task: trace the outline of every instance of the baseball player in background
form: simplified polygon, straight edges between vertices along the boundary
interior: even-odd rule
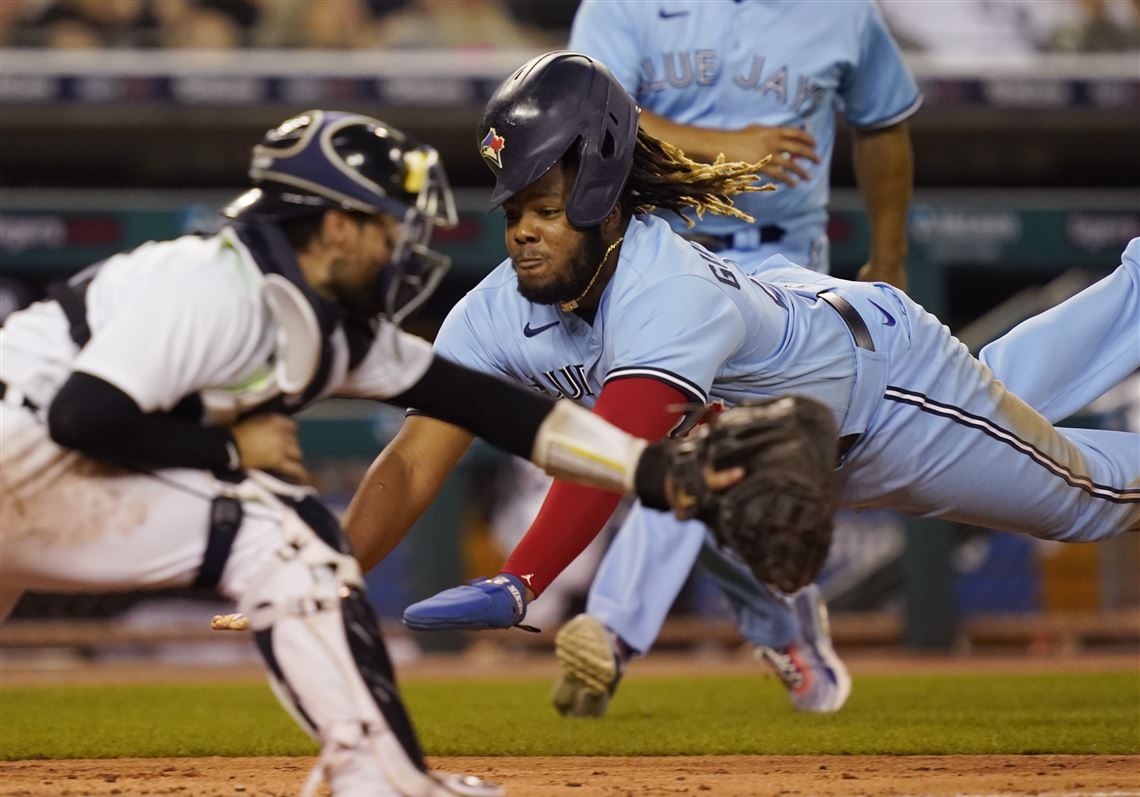
[[[1140,528],[1140,436],[1125,433],[1057,428],[1009,391],[933,317],[891,285],[840,280],[808,271],[776,255],[758,274],[686,240],[647,209],[733,213],[735,195],[755,188],[739,164],[701,165],[637,127],[638,107],[598,60],[560,51],[529,61],[501,85],[484,109],[479,146],[496,179],[492,200],[504,208],[509,257],[451,311],[436,340],[437,351],[448,358],[583,402],[617,425],[647,438],[667,434],[683,422],[681,405],[793,394],[814,398],[832,409],[839,430],[841,458],[836,474],[839,506],[884,508],[1065,541],[1093,541]],[[367,566],[397,543],[469,443],[469,435],[428,417],[413,416],[373,465],[349,512],[349,533]],[[617,501],[601,492],[556,481],[535,522],[498,577],[536,596],[597,532]],[[493,581],[447,591],[407,608],[404,621],[413,628],[508,627],[522,618],[487,610],[487,594],[504,588]],[[605,696],[617,683],[630,640],[602,633],[581,671],[593,694]],[[423,492],[400,492],[403,512],[387,497],[409,459],[422,471]],[[670,540],[695,556],[705,534],[698,525],[676,523]],[[657,515],[659,534],[672,521]],[[639,505],[630,517],[649,513]]]
[[[741,194],[733,201],[755,221],[708,214],[690,230],[673,215],[673,229],[747,271],[757,271],[774,254],[821,273],[829,272],[828,218],[829,180],[839,112],[851,130],[854,173],[870,226],[870,254],[858,278],[887,282],[905,290],[906,218],[912,192],[912,151],[908,121],[922,103],[917,85],[872,0],[802,3],[777,1],[683,0],[656,4],[584,0],[577,11],[568,48],[603,61],[641,107],[640,125],[647,132],[678,147],[694,160],[711,162],[722,152],[728,161],[752,162],[772,156],[762,172],[778,186],[776,191]],[[851,679],[831,644],[823,598],[817,586],[808,587],[786,601],[766,590],[754,591],[716,545],[693,549],[657,527],[655,513],[635,514],[612,542],[592,583],[586,613],[574,619],[558,638],[563,673],[555,694],[564,713],[604,711],[605,702],[588,693],[579,664],[607,628],[633,649],[647,653],[695,561],[724,592],[744,637],[787,688],[793,705],[802,711],[829,712],[842,708],[850,691]]]
[[[776,253],[812,270],[828,273],[827,208],[837,109],[851,129],[856,182],[867,210],[871,235],[871,253],[858,278],[883,281],[905,290],[906,216],[912,192],[912,152],[908,121],[922,103],[918,87],[872,0],[790,3],[779,0],[670,0],[661,4],[583,0],[576,13],[568,49],[600,59],[640,105],[643,130],[680,148],[695,161],[712,162],[721,152],[728,161],[754,162],[772,156],[761,172],[780,186],[778,191],[740,195],[735,204],[756,221],[708,215],[690,229],[674,218],[674,229],[746,268],[757,267]]]
[[[336,797],[479,797],[502,792],[476,779],[430,772],[397,690],[375,617],[363,595],[360,572],[337,519],[312,495],[291,415],[332,394],[416,406],[560,475],[612,490],[633,490],[648,501],[669,500],[667,451],[630,436],[570,401],[557,401],[434,356],[428,343],[401,331],[397,323],[429,295],[448,262],[428,247],[434,226],[455,223],[454,203],[437,153],[370,116],[310,110],[271,130],[254,150],[250,173],[255,186],[224,208],[231,223],[216,235],[149,243],[89,268],[44,301],[11,315],[0,330],[0,619],[26,590],[99,591],[201,586],[232,596],[248,620],[278,698],[322,747],[307,795],[326,777]],[[513,587],[495,594],[523,612],[523,595]],[[735,469],[705,475],[710,487],[729,485]]]

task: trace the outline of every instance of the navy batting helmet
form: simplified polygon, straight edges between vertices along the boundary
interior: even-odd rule
[[[398,323],[424,301],[435,288],[449,264],[450,260],[427,246],[436,226],[454,226],[457,219],[453,197],[436,149],[414,141],[377,119],[349,112],[310,110],[290,119],[266,133],[261,142],[254,147],[249,173],[255,187],[235,199],[221,211],[226,217],[240,221],[276,223],[320,213],[332,208],[371,214],[385,213],[400,220],[401,237],[395,244],[389,266],[382,271],[377,290],[381,292],[387,316]]]
[[[567,205],[567,219],[578,228],[599,225],[619,201],[631,170],[638,126],[639,109],[630,94],[618,83],[604,64],[586,55],[565,51],[546,53],[526,63],[499,86],[485,107],[478,132],[480,152],[497,179],[491,199],[495,207],[540,177],[575,147],[579,168]]]

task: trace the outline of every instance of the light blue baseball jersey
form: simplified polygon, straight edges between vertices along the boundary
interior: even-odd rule
[[[810,294],[751,280],[735,265],[674,234],[664,219],[640,215],[629,223],[616,272],[604,292],[592,326],[555,306],[530,303],[517,292],[517,279],[510,260],[505,261],[451,310],[435,341],[437,353],[457,362],[514,379],[550,394],[567,396],[591,407],[607,380],[644,375],[669,383],[701,404],[718,399],[730,405],[751,397],[793,393],[812,396],[830,407],[841,424],[846,416],[858,363],[849,331],[833,309]]]
[[[795,231],[809,225],[822,232],[826,223],[830,165],[835,136],[836,108],[853,127],[871,129],[892,126],[916,112],[922,96],[872,0],[661,0],[657,2],[615,2],[611,0],[583,0],[576,15],[568,48],[601,59],[643,108],[682,124],[721,129],[740,129],[752,124],[805,127],[816,139],[821,164],[805,164],[813,177],[792,188],[780,183],[776,191],[741,195],[733,201],[761,224],[779,224]],[[724,234],[746,226],[744,221],[708,214],[696,229],[710,234]]]

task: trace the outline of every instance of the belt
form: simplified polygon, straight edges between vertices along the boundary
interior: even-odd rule
[[[702,246],[711,252],[718,252],[730,249],[754,249],[763,244],[778,243],[784,239],[786,231],[783,227],[773,224],[757,226],[722,235],[716,235],[700,233],[688,234],[683,234],[684,238]]]
[[[817,294],[818,298],[822,299],[835,309],[847,326],[857,346],[870,351],[875,351],[874,343],[868,328],[856,309],[845,299],[830,289]]]
[[[824,301],[834,309],[847,326],[856,346],[871,351],[875,351],[873,340],[866,324],[855,308],[841,296],[829,289],[818,294],[818,298]],[[838,457],[840,462],[859,440],[861,433],[854,433],[841,437],[838,441]]]
[[[38,411],[38,406],[21,391],[15,388],[9,389],[6,383],[0,380],[0,401],[7,399],[8,403],[17,404],[33,411]]]

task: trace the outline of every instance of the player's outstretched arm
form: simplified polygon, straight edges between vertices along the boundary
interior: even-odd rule
[[[664,440],[646,449],[657,453],[666,476],[670,504],[680,518],[698,517],[709,525],[720,543],[740,557],[760,580],[789,593],[814,581],[830,548],[834,505],[833,477],[838,433],[829,409],[810,399],[788,396],[777,399],[766,399],[735,408],[710,421],[705,434],[679,441]],[[529,599],[558,573],[557,564],[576,553],[571,549],[552,567],[538,555],[520,556],[521,543],[498,576],[444,591],[408,607],[404,614],[405,625],[418,630],[505,628],[522,623]],[[557,501],[557,481],[525,539],[556,551],[564,545],[556,523],[566,512],[546,512]],[[592,529],[601,523],[591,516],[586,495],[576,496],[583,511],[574,520]]]
[[[376,459],[353,499],[346,520],[350,541],[365,570],[370,569],[396,546],[433,499],[475,435],[515,455],[527,458],[554,476],[614,493],[631,492],[653,505],[667,506],[666,471],[659,448],[645,452],[649,442],[566,400],[555,402],[523,387],[436,357],[421,379],[408,390],[388,401],[415,409],[420,413],[409,418],[394,441]]]
[[[552,486],[534,522],[505,563],[498,577],[445,591],[407,608],[403,621],[410,627],[421,630],[503,628],[518,624],[525,615],[525,603],[539,593],[563,570],[600,531],[618,504],[617,495],[558,479]],[[614,424],[638,436],[655,439],[663,438],[682,416],[679,407],[687,401],[686,395],[670,384],[643,376],[611,381],[602,390],[593,413],[568,403],[567,423]],[[661,466],[662,446],[654,446],[645,460],[646,469],[637,483],[664,483],[666,468]],[[647,505],[664,508],[669,505],[659,498],[641,495]],[[573,437],[573,428],[557,429],[565,437]],[[552,425],[559,425],[557,415],[551,413]],[[649,470],[658,470],[657,478],[648,477]]]
[[[352,548],[364,572],[369,571],[392,551],[426,510],[473,439],[472,434],[463,428],[423,415],[409,416],[395,437],[373,461],[350,503],[344,521]]]

